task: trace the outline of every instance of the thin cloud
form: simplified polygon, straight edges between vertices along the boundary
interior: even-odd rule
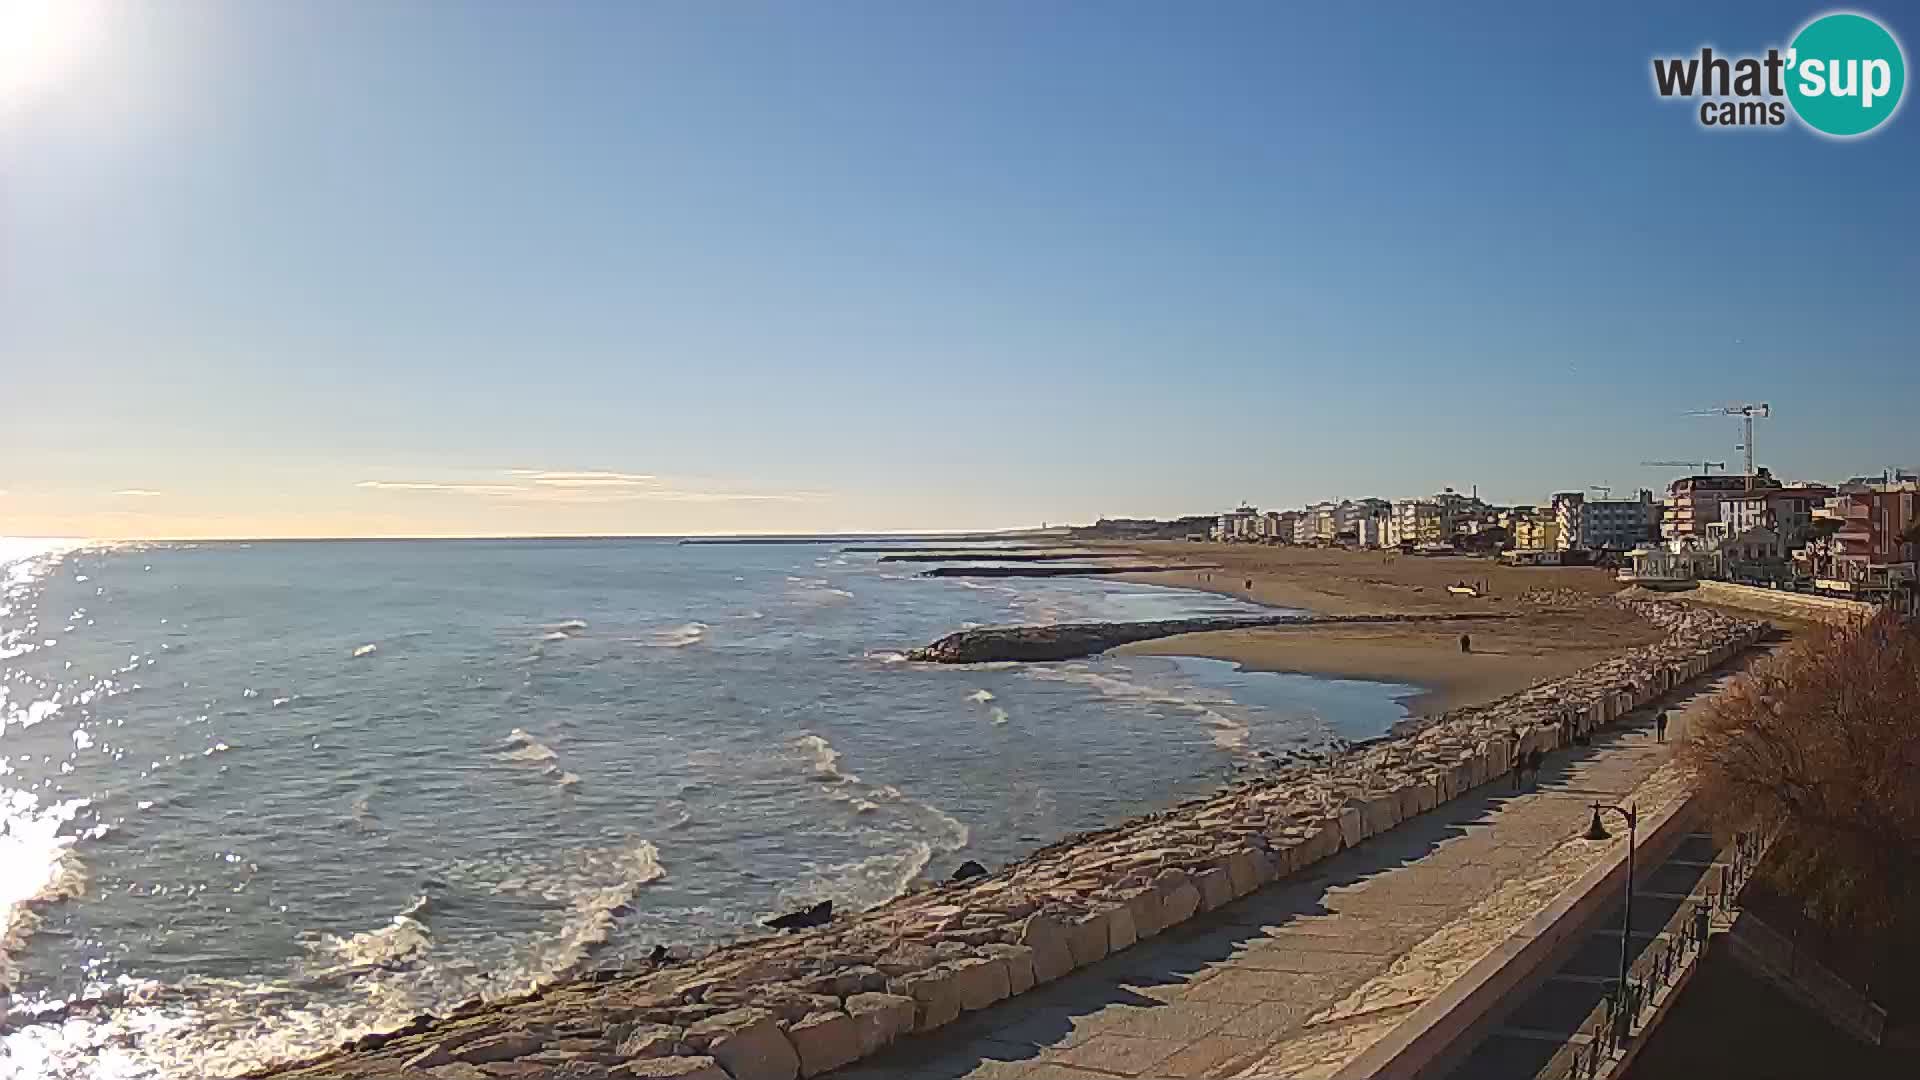
[[[522,493],[525,489],[514,485],[434,482],[422,481],[391,481],[369,480],[356,483],[357,488],[378,490],[424,492],[495,496],[510,496]]]
[[[511,469],[509,475],[526,480],[537,485],[555,487],[639,487],[654,486],[661,483],[660,478],[654,475],[590,470],[583,471]]]
[[[520,468],[504,471],[514,483],[484,483],[416,480],[369,480],[357,482],[359,489],[491,496],[512,501],[548,504],[586,505],[634,502],[723,503],[803,502],[825,498],[825,493],[809,491],[744,491],[712,490],[697,486],[676,486],[661,476],[597,470],[548,470]]]
[[[163,493],[161,491],[149,489],[131,488],[117,490],[111,493],[117,497],[144,498],[160,497]]]

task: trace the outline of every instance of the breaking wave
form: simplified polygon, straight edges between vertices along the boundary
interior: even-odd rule
[[[821,868],[816,879],[784,893],[788,897],[831,896],[856,910],[875,906],[902,894],[935,856],[963,849],[972,839],[968,826],[933,805],[912,798],[893,785],[874,785],[841,768],[842,754],[820,735],[804,733],[791,740],[830,799],[848,805],[875,834],[874,839],[889,849],[862,860]]]

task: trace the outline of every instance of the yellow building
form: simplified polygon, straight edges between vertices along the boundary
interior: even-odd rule
[[[1549,511],[1527,515],[1514,515],[1512,527],[1513,541],[1515,550],[1536,551],[1558,551],[1560,534],[1559,524],[1554,513]]]

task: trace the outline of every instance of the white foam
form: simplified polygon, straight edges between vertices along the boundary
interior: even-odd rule
[[[855,908],[872,906],[901,894],[935,853],[956,852],[970,841],[969,827],[937,807],[910,797],[893,785],[873,785],[841,767],[842,756],[824,737],[806,732],[791,741],[805,756],[828,797],[847,805],[863,822],[863,828],[876,830],[876,842],[901,844],[908,856],[899,871],[882,875],[891,885],[883,895],[866,890],[824,883],[820,887],[793,894],[832,896]],[[898,848],[853,865],[888,866],[902,858]]]
[[[968,696],[967,700],[979,703],[986,703],[995,700],[995,696],[991,691],[984,689],[977,689]]]
[[[1075,664],[1063,667],[1033,666],[1028,672],[1032,677],[1056,681],[1077,683],[1091,687],[1104,696],[1136,703],[1165,705],[1195,714],[1205,724],[1210,740],[1220,749],[1235,753],[1248,752],[1250,734],[1247,722],[1221,709],[1235,709],[1235,704],[1230,697],[1205,694],[1189,689],[1183,691],[1129,680],[1088,670]]]
[[[709,625],[698,622],[689,622],[667,629],[653,632],[638,639],[638,643],[647,647],[674,648],[686,647],[702,641],[710,630]]]
[[[347,936],[324,935],[307,947],[311,954],[330,963],[306,972],[310,978],[332,978],[374,967],[388,968],[417,960],[432,947],[431,929],[416,917],[427,909],[427,896],[421,895],[385,926]]]
[[[87,876],[74,848],[78,836],[62,835],[62,828],[91,803],[86,798],[72,799],[42,806],[39,797],[27,791],[0,788],[0,877],[0,986],[12,986],[15,982],[11,958],[39,924],[31,909],[85,894]]]

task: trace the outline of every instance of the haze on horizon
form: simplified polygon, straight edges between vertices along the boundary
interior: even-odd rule
[[[1735,401],[1769,401],[1759,458],[1783,477],[1828,479],[1916,463],[1920,125],[1909,108],[1873,137],[1840,144],[1801,130],[1712,134],[1649,88],[1648,58],[1699,48],[1757,51],[1784,41],[1818,4],[1392,6],[1361,11],[1250,3],[822,3],[484,5],[0,0],[0,534],[126,537],[767,533],[998,528],[1364,496],[1405,497],[1452,486],[1513,503],[1590,485],[1657,487],[1672,477],[1643,459],[1737,460],[1735,422],[1682,414]],[[1901,9],[1877,13],[1910,43],[1919,21]]]

